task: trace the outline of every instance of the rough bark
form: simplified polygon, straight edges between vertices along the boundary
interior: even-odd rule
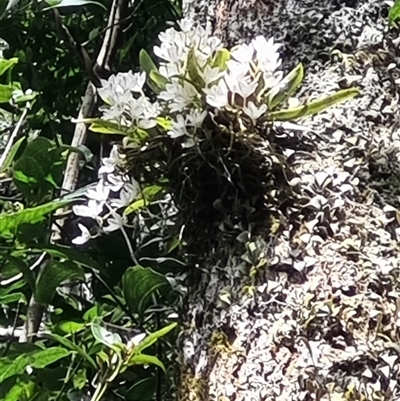
[[[399,56],[397,32],[389,30],[387,23],[388,5],[382,0],[303,0],[299,1],[245,0],[196,0],[185,2],[185,12],[204,24],[208,23],[231,46],[259,34],[274,38],[282,44],[283,65],[286,70],[300,61],[306,66],[306,79],[297,97],[302,101],[346,87],[357,86],[363,91],[357,98],[300,122],[309,128],[304,132],[292,132],[293,142],[287,149],[288,160],[300,179],[292,183],[296,196],[292,206],[281,212],[280,218],[269,232],[252,239],[260,262],[254,283],[250,276],[255,272],[240,258],[241,248],[231,249],[223,242],[216,244],[208,261],[201,266],[202,277],[188,299],[187,328],[182,337],[184,352],[179,386],[181,400],[247,400],[324,400],[399,399],[399,338],[400,212],[400,140],[398,98]]]

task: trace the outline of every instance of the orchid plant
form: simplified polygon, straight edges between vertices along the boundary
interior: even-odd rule
[[[358,94],[358,90],[354,88],[343,90],[318,100],[290,109],[279,109],[295,92],[303,80],[304,70],[301,63],[285,77],[281,68],[280,45],[262,36],[257,36],[248,44],[241,44],[229,50],[224,47],[218,37],[212,36],[209,29],[197,26],[189,19],[182,19],[179,24],[180,30],[171,27],[159,35],[160,45],[154,47],[154,53],[160,60],[158,68],[149,55],[143,50],[140,55],[142,72],[119,73],[101,81],[102,87],[97,91],[104,103],[100,110],[102,114],[100,119],[86,119],[92,131],[107,134],[123,134],[122,148],[144,149],[151,138],[157,136],[165,136],[178,143],[183,149],[194,148],[202,141],[207,141],[204,126],[206,120],[215,121],[216,117],[222,115],[240,127],[240,136],[248,132],[253,133],[274,121],[288,121],[318,113],[334,104],[351,98]],[[80,224],[82,234],[73,240],[74,244],[82,244],[94,236],[123,228],[127,221],[124,209],[141,195],[138,182],[124,172],[124,159],[115,145],[109,158],[104,158],[99,173],[100,180],[95,189],[87,192],[87,204],[74,206],[74,213],[79,216],[89,217],[96,222],[95,232]],[[144,89],[146,83],[155,94],[151,97],[147,96]]]

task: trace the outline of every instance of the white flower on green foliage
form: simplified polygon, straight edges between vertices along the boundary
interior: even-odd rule
[[[89,241],[92,237],[88,228],[82,224],[79,223],[78,226],[81,231],[81,235],[73,239],[72,242],[73,243],[76,245],[82,245]]]
[[[187,130],[187,124],[185,118],[181,115],[177,115],[176,119],[177,120],[172,122],[172,129],[166,133],[172,138],[178,138],[189,134]]]
[[[103,210],[103,202],[98,202],[92,199],[90,199],[87,204],[88,205],[74,205],[72,208],[75,215],[83,217],[88,217],[93,219],[97,219],[102,212]]]
[[[255,102],[250,101],[247,105],[243,107],[243,112],[252,120],[253,124],[256,124],[256,121],[263,115],[267,112],[267,107],[265,104],[261,104],[258,108],[254,103]]]
[[[207,115],[207,111],[203,111],[198,109],[191,109],[188,114],[187,117],[186,121],[187,125],[191,126],[197,129],[201,127],[205,118]]]
[[[126,216],[122,215],[122,216],[116,213],[112,213],[109,218],[105,219],[105,226],[103,226],[103,231],[107,233],[109,233],[122,229],[125,224],[127,223],[127,219]]]
[[[211,106],[217,108],[223,108],[229,105],[228,98],[228,88],[224,80],[220,80],[217,85],[215,85],[210,88],[206,88],[203,90],[206,95],[206,102]]]
[[[87,191],[86,195],[89,199],[100,202],[104,202],[108,199],[110,192],[110,188],[105,184],[104,180],[101,179],[98,183],[94,189],[89,188]]]
[[[221,78],[224,74],[225,73],[218,68],[219,67],[214,67],[214,68],[209,65],[206,65],[202,71],[200,72],[201,78],[202,78],[204,82],[206,87],[207,87],[214,83]]]
[[[121,209],[130,205],[140,195],[140,187],[138,182],[131,177],[120,170],[120,166],[123,161],[118,151],[116,144],[112,149],[109,156],[102,159],[102,166],[99,170],[99,181],[95,187],[89,187],[85,195],[87,198],[86,204],[75,205],[71,208],[76,216],[86,219],[92,219],[91,227],[96,230],[98,234],[102,232],[109,233],[123,228],[123,225],[127,223],[127,218],[122,213]],[[82,245],[94,237],[83,223],[78,223],[81,234],[71,241],[77,245]]]
[[[171,113],[179,112],[195,104],[197,99],[198,99],[199,95],[195,87],[190,83],[186,81],[181,82],[177,79],[173,79],[171,83],[166,85],[166,90],[160,93],[159,99],[164,100],[168,102],[168,107]]]
[[[114,199],[111,200],[110,204],[115,207],[125,207],[131,204],[135,198],[139,195],[140,189],[138,182],[131,178],[131,182],[127,183],[122,187],[118,196],[118,198]]]

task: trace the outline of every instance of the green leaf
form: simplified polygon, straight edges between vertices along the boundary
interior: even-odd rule
[[[12,85],[8,85],[0,84],[0,103],[7,103],[11,100],[12,96],[13,93],[15,89]]]
[[[107,121],[105,121],[98,119],[90,125],[89,129],[93,132],[99,133],[102,134],[111,134],[126,135],[126,131],[125,133],[118,124]]]
[[[159,291],[163,290],[166,291],[170,290],[170,285],[167,279],[162,275],[149,268],[146,268],[139,266],[131,267],[124,273],[122,279],[123,293],[128,306],[131,311],[135,313],[138,313],[142,316],[145,310],[149,307],[152,302],[152,296],[157,290]]]
[[[25,382],[23,381],[18,381],[8,392],[5,398],[1,398],[6,401],[26,401],[31,400],[34,393],[35,387],[36,387],[34,382],[32,381]]]
[[[91,324],[91,330],[94,337],[97,341],[112,349],[116,346],[120,346],[123,345],[122,340],[118,333],[113,333],[109,331],[105,328],[101,326],[101,319],[95,319]]]
[[[72,321],[63,321],[59,323],[58,323],[56,327],[63,332],[67,334],[77,333],[77,332],[81,331],[85,328],[85,324],[83,323]]]
[[[2,296],[0,296],[0,303],[1,305],[5,305],[10,303],[19,302],[22,300],[25,304],[26,303],[26,299],[24,294],[20,292],[18,292],[16,293],[9,294]]]
[[[283,88],[278,85],[278,92],[273,89],[268,93],[267,98],[267,104],[269,109],[272,110],[278,106],[291,96],[297,89],[303,80],[304,78],[304,66],[300,63],[285,77],[283,81],[285,84]]]
[[[50,261],[41,271],[37,279],[35,291],[36,302],[46,305],[50,304],[55,294],[57,287],[63,282],[67,280],[84,280],[84,272],[78,265],[72,262],[64,262]]]
[[[86,369],[82,368],[82,369],[77,370],[73,376],[73,384],[74,388],[82,390],[85,386],[87,381],[87,378]]]
[[[146,399],[153,399],[153,395],[157,386],[156,385],[156,381],[155,376],[150,376],[139,380],[135,380],[134,384],[128,390],[125,396],[127,401],[142,401]]]
[[[25,184],[42,184],[45,180],[45,174],[41,165],[41,164],[32,157],[23,155],[16,163],[13,170],[13,177],[16,184],[18,187],[18,181]]]
[[[24,224],[34,224],[40,222],[44,219],[46,215],[61,207],[67,205],[71,201],[54,201],[32,208],[28,208],[21,211],[16,212],[7,214],[0,214],[0,237],[4,236],[7,237],[9,233],[10,233],[17,229],[19,225]]]
[[[231,54],[229,50],[225,48],[219,50],[218,51],[214,58],[212,65],[213,68],[217,67],[222,71],[226,70],[227,66],[227,62],[228,62],[231,56]]]
[[[164,365],[157,357],[149,355],[144,354],[141,354],[137,355],[133,355],[133,357],[129,359],[128,363],[127,361],[128,366],[141,365],[155,365],[159,367],[166,373],[166,370]]]
[[[172,129],[172,121],[170,117],[157,117],[156,120],[158,125],[163,128],[163,129],[167,131]]]
[[[43,9],[43,11],[45,11],[53,8],[70,7],[77,7],[89,5],[91,4],[96,5],[104,9],[104,11],[108,9],[102,4],[98,2],[90,0],[46,0],[46,3],[50,6]]]
[[[33,292],[34,290],[35,284],[35,280],[33,272],[30,270],[28,266],[23,259],[16,257],[15,256],[11,254],[12,255],[6,255],[4,256],[6,260],[7,260],[15,266],[23,275],[30,287]]]
[[[134,349],[134,353],[137,354],[141,353],[143,350],[149,347],[155,343],[158,339],[164,336],[174,329],[177,325],[177,323],[175,322],[149,335],[139,343],[137,347]]]
[[[90,363],[92,367],[97,371],[98,367],[96,363],[92,357],[85,351],[84,346],[80,346],[76,344],[67,338],[54,333],[46,333],[47,336],[53,339],[58,342],[66,348],[77,353],[78,354]]]
[[[158,71],[158,69],[156,65],[153,61],[148,52],[144,49],[141,49],[139,53],[139,63],[142,70],[149,76],[152,70],[157,71]]]
[[[2,166],[1,165],[0,173],[2,173],[8,170],[14,160],[15,157],[22,144],[26,141],[26,137],[21,137],[14,143],[9,152]]]
[[[141,194],[141,199],[139,199],[134,202],[125,209],[123,213],[126,215],[128,215],[141,209],[144,207],[148,206],[157,194],[159,194],[163,187],[159,185],[152,185],[143,189],[142,193]]]
[[[63,348],[56,347],[53,347],[42,350],[38,350],[28,353],[19,355],[18,357],[11,359],[7,357],[3,358],[0,358],[0,383],[1,383],[8,378],[17,375],[21,375],[25,370],[27,366],[30,366],[37,369],[42,369],[51,364],[71,354],[71,352]]]
[[[159,90],[164,90],[169,82],[169,80],[157,71],[156,70],[152,70],[149,75],[150,79],[152,80]]]
[[[200,72],[200,67],[197,60],[197,57],[193,48],[189,51],[188,57],[187,55],[186,70],[187,72],[189,77],[189,81],[197,88],[203,88],[205,85],[205,83]]]
[[[400,0],[395,0],[394,4],[393,5],[390,9],[388,19],[389,19],[389,23],[391,26],[395,26],[395,22],[399,19],[400,15]]]
[[[13,58],[9,59],[0,59],[0,76],[1,76],[8,70],[12,68],[13,68],[14,65],[18,63],[18,58]],[[0,90],[1,92],[1,88]]]
[[[26,102],[34,100],[38,95],[38,92],[32,92],[27,94],[27,93],[20,89],[16,89],[13,93],[13,102],[16,104],[26,103]]]
[[[317,114],[333,105],[350,99],[354,97],[360,93],[358,89],[354,88],[349,88],[351,89],[342,90],[330,95],[315,101],[313,101],[308,104],[294,108],[286,110],[282,110],[274,112],[268,113],[268,119],[278,121],[289,121],[308,116]]]
[[[77,264],[80,266],[99,271],[101,270],[101,266],[90,256],[86,254],[66,246],[50,244],[40,249],[31,248],[31,252],[36,252],[41,254],[44,251],[55,258],[64,259],[68,260]]]

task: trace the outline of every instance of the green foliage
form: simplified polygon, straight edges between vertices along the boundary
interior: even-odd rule
[[[0,384],[4,382],[8,378],[17,375],[21,375],[26,370],[28,366],[35,369],[42,369],[54,363],[63,358],[69,356],[72,352],[60,347],[51,347],[46,349],[38,349],[34,351],[17,356],[15,359],[7,357],[0,358]]]
[[[330,107],[336,104],[352,98],[359,94],[359,90],[355,88],[351,88],[349,89],[342,90],[333,94],[311,102],[308,104],[290,109],[286,110],[281,110],[269,113],[268,118],[273,121],[289,121],[317,114]]]
[[[46,305],[51,303],[55,294],[57,287],[66,280],[84,280],[84,272],[77,264],[70,262],[56,262],[52,261],[45,266],[38,276],[35,288],[35,297],[38,302]]]
[[[27,208],[23,210],[17,212],[4,214],[0,214],[0,237],[4,236],[9,237],[20,225],[25,224],[34,224],[43,221],[46,216],[57,209],[66,205],[71,202],[67,201],[54,201],[35,207],[31,208]]]
[[[142,316],[147,308],[152,304],[152,299],[156,292],[157,292],[162,294],[171,290],[168,280],[162,275],[149,268],[145,268],[140,266],[136,266],[128,269],[125,273],[122,279],[123,292],[129,308],[133,313],[137,313]]]
[[[397,21],[400,17],[400,0],[395,0],[395,1],[389,12],[389,18],[388,16],[389,22],[389,24],[392,26],[396,26],[396,23]]]

